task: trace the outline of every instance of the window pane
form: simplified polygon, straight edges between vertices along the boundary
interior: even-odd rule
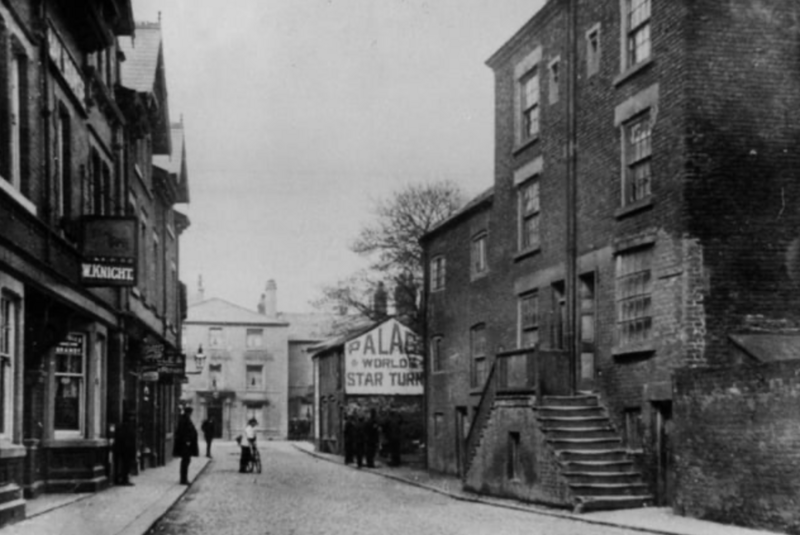
[[[652,330],[652,283],[651,268],[653,252],[653,248],[649,248],[620,255],[617,260],[617,315],[619,344],[623,345],[647,341],[651,338]]]
[[[54,428],[57,430],[72,430],[76,431],[80,430],[80,411],[82,391],[82,377],[61,376],[56,379],[55,411],[54,418]]]

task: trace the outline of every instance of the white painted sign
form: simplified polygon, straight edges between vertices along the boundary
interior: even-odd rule
[[[413,331],[396,320],[390,319],[368,332],[346,343],[345,348],[345,390],[346,394],[367,395],[423,395],[423,370],[421,348],[419,338]]]

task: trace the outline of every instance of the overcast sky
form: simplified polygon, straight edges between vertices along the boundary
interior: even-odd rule
[[[193,224],[181,237],[181,278],[193,291],[202,273],[207,298],[219,297],[254,310],[268,279],[276,279],[280,312],[313,311],[309,303],[320,295],[321,286],[343,278],[366,264],[348,249],[360,228],[370,221],[374,199],[385,198],[407,183],[449,178],[458,181],[470,196],[479,193],[493,182],[493,75],[484,62],[540,8],[544,0],[235,0],[225,5],[209,0],[133,0],[136,20],[156,21],[161,11],[170,112],[173,122],[183,116],[186,132],[191,203],[184,208]]]

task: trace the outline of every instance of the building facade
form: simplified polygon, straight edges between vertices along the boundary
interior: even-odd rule
[[[361,325],[309,348],[313,361],[314,385],[314,439],[316,448],[320,451],[344,455],[344,424],[347,416],[368,418],[373,411],[380,426],[385,429],[391,421],[395,440],[400,440],[403,452],[415,452],[424,439],[423,424],[423,409],[424,375],[418,334],[392,316],[384,320]]]
[[[428,270],[425,291],[426,314],[428,459],[431,469],[463,474],[467,486],[562,506],[650,503],[671,504],[675,491],[672,395],[675,369],[725,363],[731,359],[731,336],[754,328],[754,317],[797,322],[798,154],[794,144],[800,129],[797,113],[798,30],[779,21],[796,19],[799,9],[793,2],[774,0],[757,9],[748,2],[580,1],[550,1],[487,61],[495,76],[495,173],[493,189],[423,238]],[[588,460],[608,466],[637,466],[615,482],[573,477],[593,466]],[[576,422],[555,415],[570,411],[599,424],[579,432],[563,429]],[[574,453],[589,449],[611,451],[607,457]],[[641,498],[624,501],[618,493]]]
[[[136,248],[136,227],[128,211],[132,185],[131,117],[123,111],[120,38],[136,34],[130,1],[84,2],[78,7],[58,2],[17,0],[0,5],[0,144],[0,288],[0,357],[2,361],[0,406],[0,483],[6,491],[0,498],[0,524],[24,518],[25,501],[44,492],[99,490],[110,483],[113,466],[109,456],[114,425],[120,421],[126,398],[124,364],[132,348],[126,326],[129,319],[131,284],[147,278],[133,266],[140,255]],[[162,263],[165,254],[177,261],[177,229],[173,249],[152,249]],[[146,154],[137,164],[148,173],[153,163]],[[154,230],[165,224],[153,222]]]

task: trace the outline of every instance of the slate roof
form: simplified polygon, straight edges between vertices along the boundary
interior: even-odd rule
[[[135,37],[119,36],[119,45],[126,58],[121,67],[121,82],[123,86],[141,92],[153,92],[155,87],[158,65],[162,42],[160,23],[136,22]]]
[[[315,313],[279,313],[278,318],[285,321],[289,324],[288,337],[290,342],[315,342],[323,340],[331,336],[334,319],[334,315]]]
[[[494,192],[494,186],[491,186],[472,199],[452,215],[437,224],[422,236],[420,237],[420,241],[424,241],[436,234],[443,229],[449,226],[459,220],[464,216],[470,213],[475,209],[493,200]]]
[[[269,326],[288,326],[287,322],[280,318],[266,316],[239,306],[219,298],[212,298],[195,304],[188,307],[186,324],[194,324],[198,323],[211,324],[252,325]]]

